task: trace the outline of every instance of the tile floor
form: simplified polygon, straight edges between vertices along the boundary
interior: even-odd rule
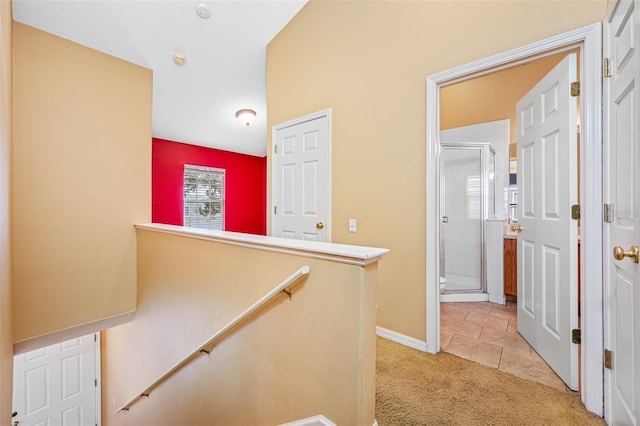
[[[441,346],[442,350],[460,357],[486,365],[528,380],[544,384],[566,392],[570,391],[554,372],[517,332],[517,318],[516,303],[510,302],[505,306],[484,302],[468,302],[446,303],[441,303]]]

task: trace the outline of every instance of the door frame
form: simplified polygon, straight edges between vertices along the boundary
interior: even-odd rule
[[[440,152],[439,131],[440,106],[439,93],[441,87],[490,73],[552,54],[580,47],[580,76],[582,91],[579,99],[581,123],[580,175],[581,223],[581,327],[582,332],[581,383],[581,399],[587,409],[599,415],[603,415],[603,318],[602,191],[602,82],[601,78],[602,50],[602,23],[598,22],[572,31],[429,76],[426,80],[426,164],[426,344],[427,352],[436,353],[440,350],[440,322],[439,263],[432,259],[439,259],[439,160]]]
[[[273,194],[275,194],[277,157],[274,151],[277,131],[327,116],[328,143],[326,156],[327,160],[326,169],[326,182],[327,191],[325,201],[328,213],[325,221],[325,232],[328,242],[332,241],[332,175],[332,108],[327,108],[322,110],[315,112],[281,123],[272,126],[271,139],[271,146],[270,177],[271,181],[269,198],[269,203],[267,207],[267,218],[269,218],[268,229],[268,235],[273,235],[274,227],[274,205]]]

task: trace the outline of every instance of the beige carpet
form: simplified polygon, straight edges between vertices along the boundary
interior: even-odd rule
[[[377,339],[376,416],[379,426],[422,425],[603,425],[602,419],[585,410],[577,393],[563,392],[547,386],[527,381],[503,372],[445,353],[436,355],[426,354],[381,338]]]

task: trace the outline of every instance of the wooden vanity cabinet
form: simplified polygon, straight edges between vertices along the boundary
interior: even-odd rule
[[[504,292],[508,300],[515,300],[517,296],[517,239],[504,238],[503,255],[503,260],[504,264],[503,266],[504,274]]]

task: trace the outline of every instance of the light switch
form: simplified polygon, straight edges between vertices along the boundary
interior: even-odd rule
[[[349,232],[351,232],[355,233],[357,230],[357,223],[356,219],[349,219]]]

